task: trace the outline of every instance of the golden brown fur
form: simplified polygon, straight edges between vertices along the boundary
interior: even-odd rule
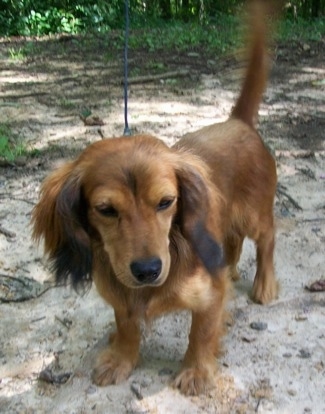
[[[99,385],[119,383],[127,378],[137,363],[139,355],[141,318],[148,321],[164,313],[186,308],[192,312],[192,323],[188,347],[182,369],[174,383],[183,393],[195,395],[205,391],[213,383],[215,360],[223,330],[224,307],[228,289],[228,272],[234,280],[239,277],[236,269],[244,238],[249,237],[255,241],[257,248],[257,269],[252,296],[258,303],[268,303],[277,296],[277,283],[274,276],[273,261],[274,238],[273,205],[276,183],[275,163],[253,126],[266,79],[264,25],[252,26],[253,36],[250,61],[243,89],[229,120],[225,123],[215,124],[183,137],[173,148],[169,148],[158,139],[145,135],[104,140],[91,145],[76,160],[60,168],[47,178],[42,187],[40,200],[33,213],[34,235],[36,239],[43,237],[58,283],[70,280],[77,290],[93,280],[101,296],[115,309],[116,331],[110,338],[110,346],[99,355],[93,374],[94,381]],[[255,21],[263,17],[263,9],[254,10]]]

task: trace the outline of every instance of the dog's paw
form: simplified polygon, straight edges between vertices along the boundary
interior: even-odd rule
[[[103,386],[114,384],[118,384],[126,380],[129,376],[133,368],[133,365],[131,361],[127,359],[125,359],[120,355],[111,350],[104,350],[99,356],[96,363],[92,376],[93,381],[96,385]]]
[[[174,387],[179,389],[182,393],[188,396],[195,396],[200,394],[207,393],[213,386],[213,377],[208,370],[204,369],[194,368],[187,368],[182,370],[176,378],[173,383]]]
[[[257,278],[255,278],[252,291],[252,298],[254,302],[265,305],[269,303],[278,297],[279,289],[279,285],[277,280],[274,277],[266,279],[264,282]]]

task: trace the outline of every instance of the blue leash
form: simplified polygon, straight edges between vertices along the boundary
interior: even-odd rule
[[[123,135],[125,136],[129,136],[131,135],[131,131],[128,124],[128,50],[129,28],[129,9],[128,0],[125,0],[125,34],[124,57],[124,120],[125,126]]]

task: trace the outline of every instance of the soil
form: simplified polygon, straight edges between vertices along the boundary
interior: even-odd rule
[[[31,239],[30,213],[38,198],[40,183],[52,169],[75,156],[90,143],[100,139],[98,128],[105,137],[122,135],[124,128],[123,112],[122,51],[111,51],[109,38],[88,38],[66,36],[39,40],[13,39],[0,42],[0,123],[6,123],[32,153],[17,158],[15,162],[2,162],[0,169],[0,284],[1,288],[0,321],[0,413],[213,413],[325,413],[325,291],[312,292],[305,287],[325,279],[325,256],[325,41],[278,44],[268,90],[261,108],[258,128],[277,160],[279,183],[275,206],[277,224],[276,267],[281,289],[279,299],[267,306],[256,305],[249,298],[255,268],[254,247],[251,242],[246,242],[240,265],[242,279],[236,283],[229,305],[232,321],[224,340],[224,355],[220,358],[216,387],[207,396],[185,397],[169,386],[179,367],[186,348],[190,317],[186,312],[166,315],[144,330],[141,362],[126,382],[120,385],[100,388],[91,383],[91,368],[96,352],[106,345],[108,332],[114,328],[113,311],[99,297],[94,288],[81,297],[68,288],[55,287],[43,252]],[[149,132],[172,144],[185,133],[227,118],[239,87],[236,60],[230,55],[226,57],[212,56],[200,50],[190,52],[170,51],[152,53],[142,50],[130,53],[130,77],[162,75],[150,81],[131,84],[129,91],[129,122],[133,132]],[[86,126],[80,117],[91,111],[90,120],[98,116],[104,126]],[[15,60],[13,51],[28,51],[26,58]],[[165,78],[165,72],[187,71],[176,76]]]

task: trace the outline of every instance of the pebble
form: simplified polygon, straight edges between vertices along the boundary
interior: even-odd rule
[[[283,357],[287,358],[291,358],[292,356],[292,354],[290,353],[285,353],[284,352]]]
[[[93,385],[90,385],[86,391],[86,394],[91,395],[96,393],[97,391],[97,387]]]
[[[300,321],[304,321],[308,320],[307,316],[303,314],[298,314],[300,315],[296,315],[295,320],[299,322]]]
[[[251,328],[255,330],[261,331],[266,330],[268,326],[267,323],[263,322],[252,322],[250,325]]]
[[[188,58],[189,57],[193,57],[196,58],[200,57],[200,54],[196,52],[191,52],[187,53]]]
[[[15,164],[18,166],[22,167],[26,165],[27,163],[27,158],[23,156],[20,156],[15,159]]]
[[[165,367],[167,368],[162,368],[158,373],[159,377],[160,376],[170,375],[173,374],[173,370],[169,368]]]
[[[255,337],[249,338],[251,337],[244,336],[241,338],[243,342],[250,343],[254,342],[256,339]]]
[[[138,400],[142,400],[143,398],[143,396],[141,392],[141,386],[140,384],[136,382],[132,382],[130,387],[132,392],[134,393]]]
[[[311,354],[308,350],[302,349],[300,349],[299,352],[298,356],[303,359],[306,359],[311,358]]]
[[[149,414],[149,411],[145,408],[140,405],[138,401],[131,401],[126,403],[126,407],[125,413],[128,414]]]

